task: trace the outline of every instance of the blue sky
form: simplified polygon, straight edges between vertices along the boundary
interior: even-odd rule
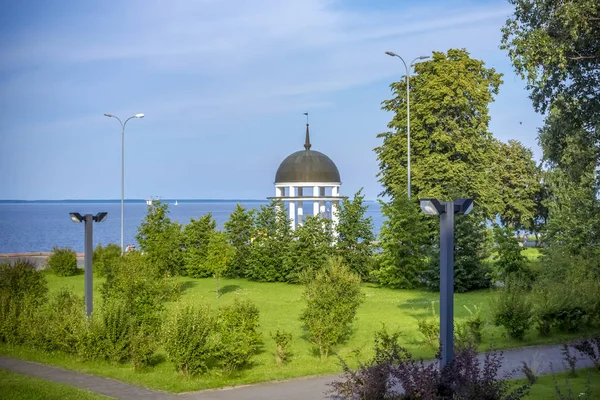
[[[290,0],[105,1],[99,2],[65,1],[1,1],[0,30],[0,199],[120,199],[121,131],[117,121],[103,116],[107,112],[124,118],[136,113],[146,113],[146,118],[127,123],[125,148],[126,198],[158,196],[171,199],[222,198],[261,199],[274,194],[273,180],[278,164],[289,154],[303,148],[306,110],[310,113],[312,149],[324,152],[336,162],[343,180],[342,194],[350,195],[363,186],[367,199],[374,199],[382,189],[377,181],[378,164],[373,150],[379,143],[375,136],[384,130],[392,115],[379,110],[381,101],[390,97],[389,84],[404,75],[403,63],[384,54],[389,49],[408,59],[461,47],[506,75],[498,97],[491,107],[491,132],[502,140],[519,139],[540,158],[536,137],[542,119],[533,110],[522,80],[515,75],[505,52],[499,49],[501,29],[512,8],[506,1],[450,0],[446,1]]]

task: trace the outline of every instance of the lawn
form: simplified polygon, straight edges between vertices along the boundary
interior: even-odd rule
[[[0,353],[17,357],[110,377],[151,388],[179,392],[312,375],[333,374],[340,372],[340,365],[336,355],[322,361],[313,351],[305,336],[302,325],[298,318],[304,306],[301,298],[302,286],[279,283],[261,283],[240,279],[221,279],[222,296],[215,299],[215,283],[213,279],[180,278],[184,288],[180,302],[167,304],[167,310],[186,304],[209,304],[214,307],[230,303],[236,298],[250,299],[260,309],[260,321],[263,344],[261,351],[253,359],[253,367],[234,375],[225,375],[217,370],[196,378],[184,378],[176,373],[162,351],[158,352],[155,365],[142,372],[135,372],[129,364],[117,365],[106,362],[81,362],[72,357],[57,353],[43,353],[23,347],[0,345]],[[434,357],[434,350],[426,344],[417,329],[417,318],[431,316],[431,303],[439,311],[439,294],[420,290],[395,290],[364,283],[365,302],[360,306],[354,325],[354,332],[349,340],[336,348],[337,354],[352,365],[356,365],[356,359],[365,359],[372,355],[373,334],[385,323],[388,330],[399,330],[401,343],[417,357],[430,358]],[[490,347],[505,348],[547,343],[560,343],[578,336],[554,334],[541,339],[534,330],[530,331],[523,341],[508,340],[503,334],[502,329],[487,323],[484,329],[484,342],[479,349],[484,350]],[[469,315],[464,306],[471,307],[475,305],[481,307],[484,319],[489,322],[491,290],[485,290],[455,295],[455,315],[459,320]],[[269,333],[274,332],[279,328],[289,331],[294,335],[291,347],[292,357],[288,364],[281,367],[276,366],[273,355],[275,344]],[[62,278],[48,273],[47,277],[51,292],[66,287],[83,296],[83,275]],[[102,279],[95,279],[95,290],[102,283]],[[100,300],[99,294],[95,293],[96,303]]]
[[[576,377],[571,377],[566,373],[556,374],[555,376],[547,375],[540,377],[531,388],[528,399],[560,399],[556,392],[556,386],[560,391],[564,399],[574,399],[578,398],[579,394],[585,392],[589,379],[591,399],[596,399],[600,398],[600,372],[596,369],[578,370]],[[573,394],[569,397],[569,388]]]
[[[76,388],[63,384],[56,383],[37,378],[34,378],[23,375],[0,369],[0,397],[4,400],[96,400],[111,399],[107,397],[91,393],[85,390]]]

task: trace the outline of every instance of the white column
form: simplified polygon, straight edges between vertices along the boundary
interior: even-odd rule
[[[295,218],[296,212],[296,201],[290,199],[289,204],[289,214],[290,224],[292,229],[295,229],[296,223],[295,225],[296,216]],[[289,196],[291,197],[295,196],[295,193],[294,186],[289,186]]]
[[[303,202],[304,201],[300,200],[298,202],[297,215],[298,213],[297,220],[297,225],[299,226],[303,224]],[[303,196],[303,187],[298,187],[298,196]]]
[[[322,217],[325,216],[326,208],[325,204],[325,200],[320,200],[319,203],[319,210],[320,214]],[[319,192],[320,196],[325,196],[325,187],[319,187],[320,191]]]
[[[335,228],[339,220],[338,212],[339,200],[332,200],[331,209],[331,214],[332,224]],[[332,189],[332,197],[338,197],[339,195],[339,186],[334,186]],[[334,235],[337,236],[336,232],[334,232]]]
[[[284,192],[285,188],[283,187],[276,187],[275,190],[276,188],[275,196],[278,197],[282,197],[284,196]]]
[[[315,216],[319,215],[319,202],[318,200],[314,200],[313,203],[313,216]],[[319,196],[319,186],[314,186],[313,189],[313,196],[315,197]]]

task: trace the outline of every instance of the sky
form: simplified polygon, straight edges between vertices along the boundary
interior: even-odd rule
[[[125,131],[125,198],[144,199],[153,196],[168,199],[263,199],[274,194],[274,175],[281,161],[288,155],[304,148],[305,112],[309,112],[312,149],[326,153],[337,165],[343,181],[341,194],[352,195],[361,187],[367,199],[375,199],[382,190],[377,178],[378,163],[373,149],[381,143],[375,135],[386,130],[392,115],[381,110],[381,102],[391,97],[389,85],[406,75],[402,62],[383,53],[392,50],[407,60],[452,48],[465,48],[475,57],[504,74],[504,83],[490,110],[490,131],[501,140],[517,139],[533,150],[537,160],[541,155],[536,136],[543,119],[534,112],[523,81],[515,74],[505,51],[499,49],[502,26],[513,10],[505,0],[410,0],[174,0],[142,0],[89,2],[60,0],[50,2],[0,0],[0,186],[0,200],[120,199],[121,195],[121,127],[116,119],[103,116],[106,112],[124,119],[141,112],[146,117],[128,121]]]

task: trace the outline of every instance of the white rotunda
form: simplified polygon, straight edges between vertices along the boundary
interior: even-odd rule
[[[340,194],[341,179],[339,171],[336,165],[327,155],[311,149],[309,126],[307,122],[306,127],[305,149],[293,153],[283,160],[276,173],[274,182],[276,191],[275,196],[267,199],[281,199],[286,205],[293,230],[297,225],[302,225],[305,214],[317,215],[331,219],[334,225],[337,223],[340,200],[345,199]],[[305,209],[305,203],[312,204],[312,212]]]

